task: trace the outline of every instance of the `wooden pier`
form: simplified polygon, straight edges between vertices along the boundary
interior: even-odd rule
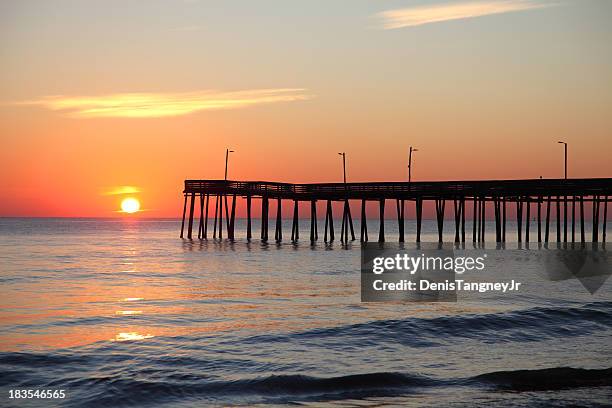
[[[361,206],[361,221],[360,242],[368,242],[366,203],[370,200],[379,204],[379,242],[385,242],[384,222],[386,201],[395,202],[400,243],[405,241],[405,208],[408,202],[414,202],[416,218],[416,242],[420,242],[424,202],[434,202],[436,211],[438,241],[442,242],[447,203],[452,204],[454,219],[454,242],[466,242],[466,204],[472,208],[471,242],[484,242],[487,220],[487,209],[493,211],[496,242],[506,242],[506,220],[514,214],[516,218],[518,243],[529,242],[532,228],[537,228],[537,242],[551,242],[551,209],[555,211],[555,242],[587,242],[585,231],[585,207],[591,208],[592,220],[591,242],[606,242],[607,205],[612,194],[612,178],[593,178],[589,179],[553,179],[417,182],[327,183],[299,184],[253,181],[207,180],[185,180],[182,224],[180,236],[193,239],[194,217],[199,218],[197,239],[209,239],[209,215],[212,216],[212,239],[224,239],[235,240],[236,200],[240,198],[246,201],[247,224],[246,239],[251,241],[253,233],[251,211],[253,199],[261,200],[261,224],[260,237],[263,242],[269,240],[269,201],[277,201],[274,238],[278,243],[283,239],[281,207],[284,200],[293,203],[291,241],[299,241],[299,202],[310,202],[310,241],[315,243],[319,238],[316,201],[326,201],[323,241],[332,242],[335,236],[332,202],[343,202],[340,241],[355,240],[350,201],[359,201]],[[537,219],[532,227],[532,217]]]

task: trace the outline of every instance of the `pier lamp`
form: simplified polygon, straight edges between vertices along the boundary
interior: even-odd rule
[[[343,179],[345,186],[346,184],[346,153],[344,152],[340,152],[338,153],[341,157],[342,155],[343,165]]]
[[[226,148],[225,166],[225,171],[224,180],[227,181],[228,165],[228,163],[229,153],[233,153],[235,151],[227,149]]]
[[[409,183],[411,182],[411,177],[412,159],[412,153],[418,151],[418,149],[414,148],[412,147],[414,146],[410,146],[409,153],[408,173]]]
[[[564,146],[564,178],[567,179],[567,147],[568,147],[567,143],[562,141],[558,141],[558,144],[563,144]]]

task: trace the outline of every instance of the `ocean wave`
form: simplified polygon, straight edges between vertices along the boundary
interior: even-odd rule
[[[491,384],[500,389],[516,391],[535,391],[554,390],[585,387],[612,386],[612,368],[600,369],[585,369],[566,367],[557,367],[548,369],[526,370],[501,371],[484,374],[475,377],[471,380],[478,382]]]
[[[398,320],[380,320],[364,323],[317,329],[287,334],[273,334],[261,335],[239,340],[254,343],[300,341],[312,338],[328,346],[347,344],[347,338],[351,342],[365,342],[375,344],[380,341],[391,342],[412,347],[431,347],[453,341],[453,338],[465,338],[481,340],[492,343],[542,341],[547,338],[558,338],[578,336],[602,331],[612,327],[612,302],[595,302],[578,307],[542,307],[499,313],[450,316],[431,318],[409,318]]]

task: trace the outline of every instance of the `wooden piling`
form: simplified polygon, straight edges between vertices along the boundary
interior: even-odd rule
[[[542,243],[541,224],[541,208],[542,196],[537,197],[537,219],[538,243]]]
[[[604,210],[603,214],[602,231],[602,243],[606,243],[606,237],[607,217],[608,201],[608,197],[606,194],[604,201]]]
[[[397,199],[396,202],[397,216],[398,222],[399,242],[405,242],[404,231],[404,201],[400,199]]]
[[[296,243],[299,239],[298,214],[298,201],[294,199],[294,205],[293,218],[292,229],[291,240]]]
[[[461,243],[465,243],[466,230],[465,229],[465,197],[462,197],[460,202],[461,204]]]
[[[366,200],[362,198],[361,207],[361,225],[360,242],[368,242],[367,222],[366,211]]]
[[[482,219],[482,202],[481,198],[478,198],[477,207],[477,242],[481,243],[481,235],[482,231],[481,227]]]
[[[261,240],[266,243],[268,239],[268,226],[269,204],[269,200],[268,196],[262,196],[261,225]]]
[[[557,196],[556,199],[556,241],[557,243],[561,242],[561,211],[560,204],[561,204],[560,200],[560,196]]]
[[[550,219],[551,203],[551,196],[548,196],[547,199],[546,217],[545,228],[545,243],[548,243],[549,241]]]
[[[204,202],[203,193],[199,193],[200,203],[200,213],[198,227],[198,239],[202,239],[203,237],[203,212]]]
[[[517,238],[519,243],[523,242],[522,241],[522,222],[523,206],[523,202],[522,202],[520,197],[518,197],[516,203],[516,211],[517,233]]]
[[[184,234],[185,219],[186,215],[187,198],[187,194],[184,194],[184,202],[182,219],[181,228],[180,238],[183,238]]]
[[[277,212],[275,230],[275,241],[277,242],[281,242],[282,240],[282,202],[281,198],[277,198]]]
[[[460,241],[460,229],[461,205],[457,198],[453,199],[454,216],[455,222],[455,243],[459,243]]]
[[[598,236],[599,210],[599,197],[597,196],[593,196],[592,199],[592,242],[598,242]]]
[[[421,242],[421,237],[422,215],[422,199],[418,197],[415,201],[416,211],[416,242],[419,243]]]
[[[349,200],[347,198],[346,203],[348,219],[348,224],[350,228],[351,236],[351,240],[354,241],[355,239],[354,228],[353,223],[350,206]]]
[[[224,195],[225,212],[226,218],[226,230],[228,234],[228,238],[232,239],[231,238],[231,227],[230,225],[231,221],[229,213],[229,208],[227,200],[227,195]]]
[[[580,196],[580,212],[581,232],[581,242],[585,244],[585,236],[584,217],[584,196]]]
[[[203,239],[207,240],[208,221],[209,211],[209,201],[210,195],[206,193],[205,215],[205,218],[203,235]]]
[[[572,196],[572,217],[571,236],[571,242],[574,243],[575,243],[575,217],[576,213],[575,212],[576,196]]]
[[[485,243],[485,233],[486,213],[486,198],[484,197],[482,198],[481,215],[481,242]]]
[[[191,240],[192,238],[193,220],[194,216],[195,198],[195,193],[191,194],[190,195],[190,207],[189,216],[188,231],[187,238]]]
[[[477,220],[479,217],[479,213],[477,213],[477,198],[473,196],[473,243],[477,242]]]
[[[327,200],[327,206],[325,223],[324,242],[328,242],[328,226],[329,228],[329,242],[333,242],[335,238],[334,234],[333,219],[332,204],[331,200]]]
[[[526,215],[525,236],[525,242],[529,244],[530,232],[530,211],[531,203],[529,197],[527,197],[526,200]]]
[[[506,197],[503,197],[502,200],[502,242],[506,242]]]
[[[247,241],[250,241],[252,238],[252,226],[251,213],[252,197],[248,194],[246,198],[247,216]]]
[[[385,204],[385,200],[384,198],[379,200],[380,211],[380,215],[379,236],[379,242],[385,242],[384,231],[384,216]]]
[[[567,243],[568,239],[568,220],[567,197],[566,194],[563,198],[563,209],[564,213],[563,220],[563,226],[564,230],[563,237],[563,242]]]
[[[313,243],[318,239],[317,232],[317,225],[316,204],[316,200],[311,200],[311,213],[310,220],[311,218],[310,233],[310,239],[311,243]]]
[[[236,199],[236,194],[234,194],[232,200],[232,205],[230,217],[230,222],[228,232],[228,238],[233,241],[235,238],[235,217]]]
[[[438,230],[438,242],[443,242],[443,225],[444,219],[445,201],[444,199],[440,199],[435,201],[436,207],[437,222]]]

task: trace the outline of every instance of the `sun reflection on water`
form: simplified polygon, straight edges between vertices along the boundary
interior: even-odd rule
[[[140,334],[136,332],[121,332],[114,336],[116,337],[109,340],[112,341],[121,342],[130,341],[134,341],[152,338],[154,336],[150,334]]]

